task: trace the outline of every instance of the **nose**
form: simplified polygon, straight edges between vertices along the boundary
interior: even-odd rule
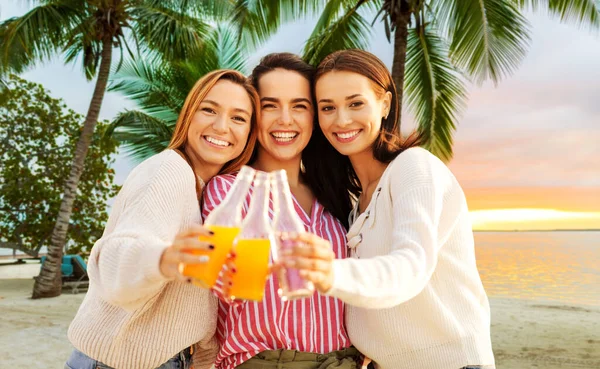
[[[227,133],[228,127],[228,120],[226,116],[221,114],[219,114],[216,118],[212,125],[213,129],[218,133]]]
[[[290,109],[287,107],[285,107],[281,110],[280,123],[284,125],[289,125],[292,123],[292,119]]]
[[[338,109],[337,116],[337,124],[342,127],[347,125],[351,123],[352,121],[350,117],[350,114],[344,109]]]

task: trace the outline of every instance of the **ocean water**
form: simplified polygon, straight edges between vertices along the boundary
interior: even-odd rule
[[[475,240],[478,268],[487,293],[491,297],[502,297],[585,305],[600,306],[600,231],[580,232],[562,232],[475,232]],[[10,256],[13,251],[6,249],[0,249],[0,259]]]
[[[532,300],[600,306],[600,231],[576,232],[571,231],[567,232],[555,231],[557,232],[475,232],[475,242],[478,268],[487,293],[491,297],[506,297]]]

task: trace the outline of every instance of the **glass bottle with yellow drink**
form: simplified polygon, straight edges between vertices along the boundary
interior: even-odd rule
[[[221,270],[228,256],[231,251],[234,239],[240,232],[242,221],[242,208],[249,189],[252,183],[256,171],[248,166],[243,166],[240,170],[231,188],[222,202],[209,214],[203,225],[215,233],[211,238],[206,240],[211,242],[215,247],[213,250],[208,251],[200,250],[194,251],[194,254],[201,255],[208,255],[210,258],[207,264],[197,265],[192,265],[180,264],[180,273],[185,276],[192,277],[194,283],[206,288],[213,288]]]
[[[270,177],[266,172],[257,172],[254,181],[250,206],[242,225],[242,229],[234,242],[233,250],[236,255],[234,262],[237,270],[231,277],[231,288],[227,291],[231,300],[235,299],[261,301],[264,295],[266,282],[269,272],[270,253],[273,237],[273,232],[270,224],[269,211]]]

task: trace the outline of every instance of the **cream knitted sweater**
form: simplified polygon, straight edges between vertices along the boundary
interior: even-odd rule
[[[488,300],[477,270],[472,229],[464,193],[455,178],[443,163],[424,149],[412,148],[400,154],[386,169],[366,210],[356,218],[348,233],[349,246],[352,250],[352,258],[334,261],[334,287],[327,293],[346,302],[346,322],[351,341],[361,352],[375,361],[377,369],[456,369],[469,365],[494,365],[490,334],[490,312]]]
[[[68,337],[74,347],[89,356],[117,369],[154,369],[187,347],[196,344],[194,356],[195,369],[210,368],[218,350],[218,343],[214,337],[217,313],[217,298],[208,290],[168,280],[159,272],[159,261],[164,249],[170,245],[177,233],[201,221],[199,204],[196,195],[194,173],[185,160],[173,150],[167,150],[144,161],[131,172],[116,199],[103,235],[93,247],[88,264],[90,283],[89,290],[68,330]]]

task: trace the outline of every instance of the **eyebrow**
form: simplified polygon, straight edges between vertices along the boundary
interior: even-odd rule
[[[348,96],[344,99],[346,100],[350,100],[357,97],[361,96],[361,94],[355,94]],[[318,103],[333,103],[333,100],[329,99],[320,99]]]
[[[206,99],[201,102],[206,103],[213,105],[217,107],[220,107],[220,104],[212,100],[208,100]],[[247,110],[239,108],[235,108],[233,109],[235,112],[239,112],[244,113],[250,116],[252,115],[247,111]]]
[[[310,105],[312,105],[312,103],[309,99],[305,98],[295,98],[290,101],[293,103],[304,102]],[[263,97],[265,98],[261,98],[261,102],[270,102],[279,103],[280,101],[280,99],[271,97]]]

